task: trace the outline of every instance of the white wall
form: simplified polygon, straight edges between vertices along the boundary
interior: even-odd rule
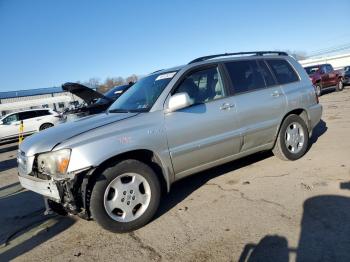
[[[7,113],[15,111],[19,111],[34,108],[41,108],[45,105],[48,105],[49,108],[54,109],[56,108],[57,111],[63,111],[63,109],[69,107],[71,101],[77,101],[82,104],[81,99],[67,92],[63,92],[61,93],[47,94],[22,97],[9,98],[5,99],[1,99],[0,108],[0,116]],[[57,103],[64,103],[64,108],[59,108]]]
[[[350,64],[350,53],[345,54],[331,56],[327,56],[318,58],[314,58],[302,60],[299,60],[299,62],[303,67],[310,66],[320,64],[327,63],[331,64],[335,69],[342,69],[346,66],[349,66]]]

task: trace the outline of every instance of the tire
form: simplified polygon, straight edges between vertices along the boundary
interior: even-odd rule
[[[316,94],[319,98],[322,94],[322,89],[320,84],[316,84],[315,86]]]
[[[293,114],[286,117],[281,126],[276,141],[273,151],[274,155],[282,160],[289,160],[293,161],[298,159],[302,157],[306,152],[308,148],[309,144],[309,133],[306,125],[304,121],[300,116]]]
[[[339,80],[336,86],[336,91],[338,91],[338,92],[343,90],[344,89],[344,85],[342,79],[339,79]]]
[[[97,178],[92,190],[90,202],[90,209],[92,217],[101,227],[109,231],[117,233],[129,232],[137,229],[143,226],[149,222],[157,211],[160,201],[161,191],[159,179],[151,167],[137,160],[124,160],[111,167],[104,170]],[[126,210],[132,210],[129,212]]]
[[[41,131],[48,128],[55,126],[54,125],[50,123],[45,123],[41,125],[39,129],[39,131]]]

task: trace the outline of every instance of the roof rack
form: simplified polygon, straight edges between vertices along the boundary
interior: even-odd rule
[[[205,56],[201,57],[195,59],[188,63],[190,64],[207,60],[219,57],[227,56],[242,55],[251,55],[262,56],[268,54],[275,54],[280,55],[287,56],[289,55],[285,52],[281,51],[257,51],[253,52],[246,52],[230,53],[226,53],[214,55]]]

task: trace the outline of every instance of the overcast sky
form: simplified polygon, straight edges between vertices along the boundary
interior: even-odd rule
[[[183,64],[199,56],[225,52],[232,52],[258,50],[296,50],[310,53],[321,49],[350,43],[350,15],[350,0],[328,1],[317,0],[255,1],[220,1],[178,0],[168,1],[83,1],[61,0],[57,1],[41,0],[0,0],[0,91],[27,89],[58,86],[67,81],[85,81],[92,77],[101,78],[121,76],[126,77],[134,73],[141,75],[160,69]]]

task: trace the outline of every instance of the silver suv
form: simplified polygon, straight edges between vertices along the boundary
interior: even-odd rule
[[[18,156],[19,179],[23,187],[43,195],[53,210],[75,214],[85,218],[92,218],[105,229],[115,232],[124,232],[134,230],[148,223],[158,209],[162,191],[168,192],[175,181],[203,170],[264,150],[272,150],[276,156],[284,160],[296,160],[304,155],[309,145],[309,139],[313,129],[320,120],[322,109],[308,76],[299,63],[283,52],[250,52],[214,55],[198,58],[183,66],[154,72],[138,81],[115,102],[111,106],[106,113],[84,118],[46,130],[24,140],[19,149]]]

